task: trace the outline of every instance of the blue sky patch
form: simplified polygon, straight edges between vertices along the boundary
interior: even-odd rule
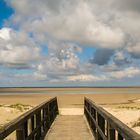
[[[0,0],[0,27],[3,27],[4,21],[5,20],[9,18],[14,12],[12,8],[8,6],[4,0]]]

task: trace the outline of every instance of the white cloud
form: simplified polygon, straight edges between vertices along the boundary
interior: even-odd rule
[[[58,56],[54,54],[54,56],[52,53],[52,56],[48,56],[44,61],[37,66],[37,70],[41,72],[39,73],[53,73],[55,75],[60,74],[65,75],[65,73],[70,72],[70,73],[75,70],[77,70],[79,63],[79,59],[76,54],[73,53],[67,50],[67,54],[65,51],[65,56],[63,56],[62,52],[64,51],[64,50],[59,53],[61,54],[58,54]]]
[[[112,78],[122,79],[123,78],[131,78],[139,74],[140,74],[140,69],[135,67],[130,67],[128,68],[127,68],[123,70],[111,72],[110,74]]]
[[[127,55],[129,54],[127,54],[123,51],[117,51],[114,56],[113,61],[117,66],[123,66],[127,64],[131,64],[132,62],[131,58]]]
[[[45,74],[40,74],[42,73],[35,72],[33,76],[34,79],[37,80],[46,80],[47,79],[47,75]]]
[[[0,53],[0,63],[8,64],[9,63],[15,63],[19,64],[17,63],[22,64],[27,63],[32,60],[36,60],[35,59],[39,58],[39,49],[37,48],[30,48],[26,46],[14,47],[9,44],[8,46],[7,44],[7,48],[9,49],[5,50],[1,50]]]
[[[24,2],[20,2],[16,0],[12,1],[7,1],[15,8],[16,12],[15,14],[12,18],[14,23],[18,22],[18,24],[21,24],[21,28],[24,30],[29,31],[33,31],[38,39],[43,38],[42,35],[47,35],[58,40],[75,41],[80,43],[93,44],[99,46],[97,47],[114,48],[122,47],[125,38],[121,28],[117,26],[106,24],[106,22],[101,19],[99,19],[99,17],[96,12],[97,11],[93,11],[92,7],[90,2],[82,0],[80,1],[74,1],[72,0],[68,2],[64,0],[56,1],[58,0],[48,1],[37,1],[39,0],[29,2],[26,0]],[[32,12],[37,10],[37,14],[34,14],[34,12]],[[42,8],[37,8],[38,4]],[[26,17],[26,21],[23,21],[25,18]],[[92,2],[93,8],[94,6]]]
[[[2,28],[0,31],[0,36],[2,39],[0,41],[0,63],[3,64],[7,65],[12,64],[19,65],[23,64],[24,65],[30,63],[32,61],[38,60],[41,56],[40,55],[40,50],[33,41],[29,39],[25,33],[13,31],[12,29],[8,28]]]
[[[121,79],[127,77],[135,77],[139,72],[139,67],[133,67],[130,62],[130,67],[123,66],[125,63],[129,63],[128,56],[121,52],[122,50],[130,53],[131,57],[140,59],[140,38],[139,40],[140,32],[140,24],[139,0],[130,1],[132,0],[117,1],[115,0],[91,0],[93,1],[85,0],[35,0],[26,0],[22,1],[16,0],[5,0],[14,10],[14,14],[10,17],[6,23],[6,25],[10,27],[15,26],[16,30],[9,28],[4,28],[0,29],[0,63],[9,66],[15,66],[22,67],[30,65],[34,68],[34,72],[30,76],[31,79],[37,80],[60,81],[66,79],[69,81],[101,81],[113,79]],[[97,53],[99,63],[105,65],[101,67],[93,64],[88,64],[88,62],[80,59],[85,57],[78,55],[84,50],[80,46],[85,46],[90,45],[103,53]],[[48,47],[47,56],[41,53],[42,44]],[[113,53],[106,53],[107,50],[113,50]],[[28,74],[22,75],[25,79],[29,76]]]
[[[140,58],[140,41],[139,43],[133,46],[127,48],[127,50],[132,56],[132,57],[136,58]]]
[[[114,6],[123,11],[132,12],[138,12],[139,14],[140,10],[140,6],[139,8],[140,2],[139,0],[132,0],[134,1],[130,0],[122,0],[124,1],[120,0],[116,0],[118,1],[113,1],[114,3],[112,4],[116,5]]]
[[[67,79],[69,81],[86,81],[84,82],[89,81],[104,81],[109,79],[105,76],[97,76],[90,74],[82,74],[78,75],[68,76]]]
[[[20,29],[28,32],[32,31],[35,35],[37,41],[48,41],[48,37],[59,40],[66,41],[75,41],[81,43],[96,45],[96,47],[112,48],[116,49],[117,48],[124,47],[127,43],[135,41],[135,38],[139,38],[140,31],[136,29],[138,29],[140,16],[139,12],[137,14],[133,11],[139,11],[137,6],[139,4],[138,0],[131,1],[131,0],[118,1],[114,0],[108,0],[107,2],[104,0],[95,0],[91,1],[79,0],[81,1],[76,0],[72,0],[68,1],[64,0],[41,0],[43,1],[35,0],[30,0],[30,4],[28,0],[21,1],[16,0],[7,0],[10,6],[14,7],[15,13],[10,19],[13,23],[18,25]],[[127,35],[131,36],[128,40]],[[120,8],[121,5],[124,8]],[[36,14],[33,12],[36,11]]]
[[[66,6],[68,9],[64,9],[64,11],[60,12],[60,14],[52,14],[48,16],[44,16],[41,20],[36,20],[29,24],[32,24],[32,30],[37,30],[40,32],[46,32],[52,37],[59,40],[75,41],[81,43],[98,45],[96,46],[100,47],[111,48],[109,47],[115,48],[122,47],[124,40],[124,35],[120,28],[116,27],[113,27],[109,26],[102,21],[98,19],[98,17],[94,14],[89,6],[86,2],[82,1],[81,1],[79,2],[78,2],[76,7],[69,7],[73,8],[69,11],[69,9],[70,8]]]
[[[4,28],[0,29],[0,39],[7,40],[5,41],[10,40],[10,28]]]

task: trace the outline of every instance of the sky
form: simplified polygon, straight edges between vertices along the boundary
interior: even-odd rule
[[[1,0],[0,3],[0,87],[12,87],[41,86],[86,86],[139,86],[140,84],[140,0],[71,0],[13,0]]]

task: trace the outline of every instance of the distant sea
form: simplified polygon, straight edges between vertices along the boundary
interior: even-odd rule
[[[135,87],[131,88],[130,87],[128,88],[93,88],[87,89],[89,88],[84,88],[84,91],[83,88],[62,88],[62,91],[60,87],[59,89],[58,91],[55,87],[53,91],[53,87],[51,90],[47,90],[47,88],[44,90],[45,89],[41,90],[34,88],[31,89],[33,90],[23,90],[25,89],[27,88],[23,88],[23,89],[22,91],[21,89],[16,91],[17,90],[10,90],[8,87],[8,90],[1,90],[0,88],[0,94],[118,94],[116,93],[121,94],[121,93],[123,94],[127,94],[131,93],[129,94],[136,93],[140,93],[140,89],[139,87],[133,88]]]

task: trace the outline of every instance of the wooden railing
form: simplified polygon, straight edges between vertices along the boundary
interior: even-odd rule
[[[128,127],[116,118],[106,111],[103,108],[96,104],[94,102],[87,98],[85,98],[84,101],[84,112],[90,127],[95,138],[95,140],[140,140],[140,135],[138,134],[134,131]]]
[[[43,103],[29,111],[19,117],[3,127],[4,128],[0,129],[0,140],[2,140],[12,133],[14,131],[16,131],[16,140],[43,140],[51,125],[55,118],[58,113],[58,108],[57,99],[56,97],[52,99]]]

